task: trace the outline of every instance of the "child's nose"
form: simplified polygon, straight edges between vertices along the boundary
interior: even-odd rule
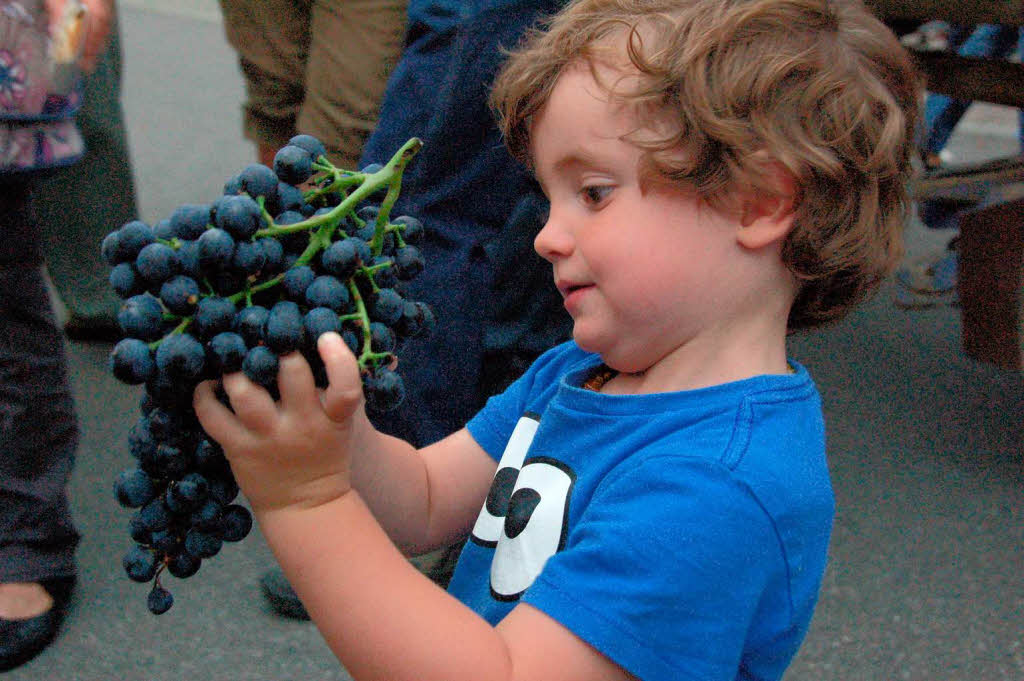
[[[541,257],[550,262],[554,262],[556,259],[565,257],[571,254],[574,244],[572,236],[570,231],[553,209],[542,228],[535,238],[534,245],[535,250]]]

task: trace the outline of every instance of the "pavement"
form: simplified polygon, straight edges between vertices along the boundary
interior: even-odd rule
[[[1021,681],[1024,671],[1024,375],[977,363],[961,353],[959,309],[950,306],[908,311],[893,305],[893,283],[887,283],[878,296],[840,325],[792,340],[791,355],[809,367],[821,387],[826,412],[831,466],[838,508],[828,570],[807,640],[784,679],[788,681]],[[348,680],[312,624],[281,619],[270,612],[260,595],[257,579],[273,560],[258,531],[239,544],[229,545],[189,580],[169,580],[176,602],[170,613],[154,618],[145,607],[146,587],[127,580],[119,561],[128,546],[127,513],[114,502],[110,488],[118,471],[132,464],[125,437],[137,414],[139,391],[116,382],[106,371],[108,344],[70,343],[70,367],[81,420],[82,440],[72,484],[72,505],[83,536],[79,554],[81,583],[62,636],[36,660],[4,675],[4,681]],[[255,152],[240,134],[241,77],[223,34],[214,0],[123,0],[121,17],[125,59],[124,104],[128,121],[142,217],[155,221],[181,203],[207,201],[218,195],[224,180],[251,160]],[[996,107],[976,107],[951,145],[951,153],[965,160],[997,155],[1016,144],[1015,113]],[[907,231],[908,251],[918,255],[942,247],[950,235],[930,232],[913,220]]]

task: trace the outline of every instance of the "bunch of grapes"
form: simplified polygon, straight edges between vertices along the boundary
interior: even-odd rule
[[[404,396],[403,382],[396,370],[399,343],[428,334],[435,323],[432,309],[403,295],[403,284],[421,272],[425,263],[416,245],[423,232],[421,223],[411,216],[390,217],[405,166],[422,145],[416,138],[406,143],[387,164],[351,171],[333,167],[318,139],[299,134],[277,152],[273,169],[253,163],[226,183],[223,195],[210,205],[183,205],[153,227],[137,220],[125,224],[102,240],[102,255],[111,266],[110,283],[124,301],[117,317],[126,337],[114,347],[109,361],[113,375],[129,385],[145,385],[140,418],[129,433],[129,444],[137,465],[120,473],[113,488],[120,505],[134,510],[129,527],[134,544],[122,559],[130,580],[152,584],[147,603],[151,613],[160,614],[170,609],[174,599],[159,579],[164,571],[178,578],[190,577],[227,542],[241,541],[251,530],[252,518],[246,506],[235,503],[239,490],[221,447],[203,432],[192,407],[192,394],[198,382],[241,371],[276,397],[278,357],[297,350],[310,362],[318,387],[326,386],[326,372],[314,345],[322,332],[339,332],[358,359],[368,410],[384,412],[397,408]]]

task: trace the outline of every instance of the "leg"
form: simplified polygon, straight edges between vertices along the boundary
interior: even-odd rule
[[[309,0],[220,0],[227,39],[237,52],[241,71],[245,80],[247,99],[243,107],[244,117],[243,128],[245,136],[256,144],[261,162],[271,162],[277,149],[296,133],[296,119],[305,95],[303,80],[308,56],[310,32]]]
[[[95,71],[86,79],[84,100],[77,119],[85,141],[86,154],[73,169],[55,172],[34,185],[35,207],[44,235],[44,248],[48,268],[55,285],[70,314],[68,333],[79,332],[85,338],[120,332],[115,320],[120,303],[108,284],[109,267],[101,258],[98,245],[105,235],[137,215],[134,184],[120,98],[121,54],[116,24],[110,42]]]
[[[26,184],[5,182],[0,183],[0,224],[23,237],[21,262],[11,250],[0,249],[0,614],[0,672],[18,665],[40,652],[54,636],[61,621],[75,571],[74,553],[79,537],[71,518],[66,490],[77,442],[77,427],[67,375],[62,334],[55,323],[38,256],[38,228],[31,212]]]
[[[356,169],[363,146],[375,125],[388,77],[400,57],[405,28],[407,0],[349,0],[345,2],[315,0],[312,10],[310,50],[305,77],[307,95],[298,116],[297,130],[316,136],[323,142],[333,163],[347,169]]]

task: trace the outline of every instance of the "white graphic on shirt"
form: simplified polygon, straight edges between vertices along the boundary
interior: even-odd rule
[[[471,540],[480,545],[496,549],[491,564],[490,583],[492,597],[501,600],[517,600],[539,575],[548,559],[563,547],[565,541],[569,498],[576,475],[561,461],[535,455],[523,464],[539,424],[536,415],[526,414],[519,421],[502,456],[490,491],[472,532]]]

